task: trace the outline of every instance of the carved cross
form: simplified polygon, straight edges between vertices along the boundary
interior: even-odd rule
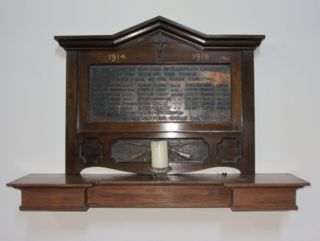
[[[154,39],[153,44],[156,45],[157,49],[158,56],[157,56],[159,61],[160,60],[162,59],[162,55],[164,47],[167,43],[166,38],[162,36],[162,35],[161,31]]]

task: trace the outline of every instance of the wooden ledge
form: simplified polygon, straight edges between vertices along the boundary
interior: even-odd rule
[[[68,175],[62,174],[30,174],[7,184],[7,185],[21,190],[22,199],[20,209],[25,210],[75,211],[83,211],[91,207],[170,207],[174,208],[183,207],[210,208],[219,207],[230,208],[237,211],[280,210],[296,210],[296,190],[311,184],[290,174],[258,174],[251,176],[244,176],[236,174],[230,174],[226,176],[214,174],[196,174],[170,175],[167,181],[154,181],[151,176],[130,174],[126,175],[102,174]]]

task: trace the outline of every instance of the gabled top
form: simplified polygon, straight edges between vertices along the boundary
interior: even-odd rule
[[[115,47],[137,38],[148,34],[152,32],[162,31],[186,40],[191,42],[204,48],[233,49],[255,49],[265,37],[264,35],[207,35],[184,26],[163,17],[159,16],[112,35],[102,35],[80,36],[55,36],[55,38],[64,49],[96,49],[110,47]]]

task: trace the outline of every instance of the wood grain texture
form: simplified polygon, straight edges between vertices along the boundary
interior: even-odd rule
[[[251,174],[255,173],[254,162],[254,107],[253,84],[254,80],[253,69],[253,50],[259,46],[264,37],[263,35],[206,35],[190,29],[165,18],[157,17],[113,35],[103,36],[60,36],[54,37],[67,52],[67,107],[66,136],[66,174],[79,174],[84,168],[96,166],[105,167],[141,174],[150,174],[150,162],[117,162],[111,156],[112,144],[121,139],[176,139],[181,138],[185,139],[202,138],[208,145],[208,157],[204,163],[193,163],[183,162],[171,164],[173,174],[177,174],[219,166],[234,167],[244,174]],[[134,66],[152,65],[161,66],[177,65],[186,66],[207,66],[224,65],[230,67],[230,105],[227,109],[230,113],[230,120],[220,121],[208,120],[203,122],[199,121],[155,121],[151,122],[143,121],[104,121],[98,122],[90,121],[90,73],[90,66],[99,66],[127,65]],[[217,145],[225,138],[239,142],[239,154],[234,161],[220,161]],[[89,148],[83,153],[83,143],[87,143],[89,139],[100,145],[92,148],[91,153]],[[233,151],[234,147],[225,147],[224,156]],[[157,41],[160,35],[164,40],[161,50]],[[110,56],[125,56],[125,58],[110,58]],[[175,104],[171,104],[170,110],[176,108]],[[98,157],[88,161],[86,157]],[[106,103],[102,99],[99,103]],[[97,149],[102,151],[97,154]],[[220,102],[216,99],[214,103]]]
[[[246,50],[242,52],[242,99],[242,115],[243,119],[242,126],[243,133],[242,137],[241,142],[243,146],[243,158],[241,164],[242,165],[241,169],[244,175],[251,175],[255,173],[255,139],[254,122],[255,124],[254,115],[254,59],[254,54],[252,50]]]
[[[233,194],[233,200],[231,208],[235,211],[259,211],[268,210],[266,211],[275,210],[293,210],[297,209],[296,202],[296,192],[295,188],[285,188],[265,187],[261,188],[256,187],[252,188],[232,188]]]
[[[77,129],[77,111],[78,99],[77,90],[78,86],[77,75],[77,61],[78,55],[77,51],[67,51],[66,74],[66,100],[67,98],[66,105],[66,139],[65,143],[66,147],[65,158],[65,173],[70,175],[79,173],[78,166],[74,157],[75,153],[75,148],[74,141]]]
[[[212,174],[197,174],[169,175],[168,180],[156,181],[149,175],[96,174],[76,175],[54,174],[31,174],[7,184],[9,186],[20,189],[22,194],[21,210],[38,210],[65,211],[86,210],[90,207],[151,207],[174,208],[189,207],[198,208],[219,207],[230,208],[235,211],[292,210],[297,209],[295,197],[297,189],[311,184],[290,174],[259,174],[248,176],[234,174],[225,176]]]
[[[102,185],[104,186],[99,185],[89,189],[88,194],[88,202],[91,207],[134,207],[173,208],[189,207],[192,208],[225,207],[229,207],[231,201],[230,190],[225,188],[222,186],[199,186],[177,185],[179,186],[171,185],[146,185],[132,186],[118,185],[114,186]]]
[[[88,178],[86,180],[85,176],[77,175],[55,174],[30,174],[15,180],[7,184],[7,186],[10,186],[16,188],[44,188],[48,187],[59,188],[84,188],[91,187],[93,184],[92,179]],[[100,176],[98,175],[93,175],[92,178],[97,178]]]
[[[244,187],[242,188],[259,187],[295,187],[299,188],[300,187],[309,186],[310,183],[302,179],[291,174],[285,173],[268,173],[258,174],[260,173],[252,175],[247,175],[229,174],[225,177],[221,176],[221,180],[224,184],[224,186],[232,188],[239,188]]]
[[[235,48],[252,49],[256,48],[265,37],[264,35],[207,35],[189,28],[163,17],[159,16],[139,24],[113,35],[91,36],[55,36],[55,38],[64,49],[97,49],[118,46],[148,34],[159,30],[173,34],[180,38],[185,39],[195,45],[208,49],[233,49]]]
[[[86,196],[86,188],[78,188],[49,187],[45,188],[21,188],[22,194],[20,210],[37,210],[42,211],[46,210],[55,211],[86,211],[88,208]]]

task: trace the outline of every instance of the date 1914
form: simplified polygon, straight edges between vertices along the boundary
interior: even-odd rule
[[[127,58],[126,54],[122,53],[108,53],[107,56],[107,60],[111,62],[117,62],[126,60]]]

